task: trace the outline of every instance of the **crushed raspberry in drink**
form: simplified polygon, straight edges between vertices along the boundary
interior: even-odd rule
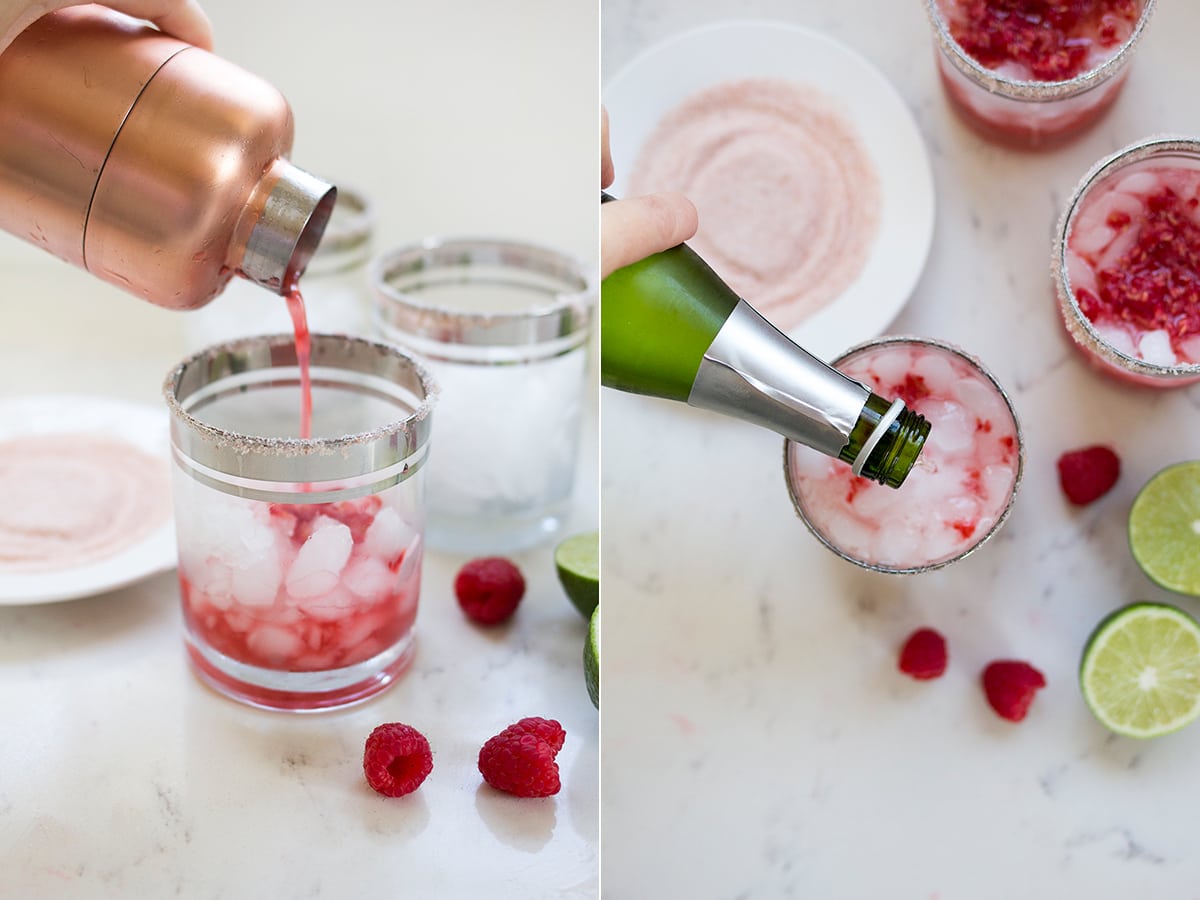
[[[849,466],[793,445],[789,465],[793,488],[809,524],[837,549],[853,559],[889,570],[910,570],[943,563],[965,553],[986,538],[1002,518],[1015,488],[1020,462],[1018,430],[1011,408],[998,388],[965,358],[945,347],[901,340],[864,348],[836,366],[883,397],[898,397],[931,422],[931,430],[920,459],[898,491],[854,475]]]
[[[1071,288],[1080,309],[1102,339],[1121,354],[1163,367],[1200,363],[1200,170],[1174,166],[1146,166],[1117,172],[1091,188],[1081,202],[1067,239],[1066,268]]]
[[[295,672],[327,671],[354,665],[390,649],[411,632],[416,618],[422,550],[418,532],[380,495],[333,503],[291,504],[267,503],[207,493],[197,496],[191,521],[180,524],[188,533],[182,541],[179,569],[185,618],[189,631],[211,648],[240,663],[275,670]]]
[[[1097,68],[1113,55],[1131,36],[1141,13],[1142,4],[1137,0],[939,0],[939,8],[953,38],[963,51],[983,66],[1014,80],[1051,82],[1068,80]]]

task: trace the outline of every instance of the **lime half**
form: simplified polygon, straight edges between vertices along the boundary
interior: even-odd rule
[[[570,537],[557,544],[554,559],[558,578],[569,599],[585,618],[590,617],[599,602],[599,578],[600,574],[599,551],[599,532],[595,531]]]
[[[1156,474],[1143,487],[1134,501],[1129,515],[1129,536],[1131,551],[1136,561],[1149,578],[1164,588],[1191,596],[1200,596],[1200,462],[1192,461],[1169,466]]]
[[[1135,738],[1152,738],[1176,731],[1200,716],[1200,625],[1190,616],[1173,606],[1138,602],[1113,612],[1096,627],[1085,646],[1080,671],[1080,684],[1085,699],[1096,718],[1114,733]]]
[[[588,693],[594,705],[599,709],[599,700],[600,616],[600,611],[598,605],[591,615],[584,651],[583,661],[586,684]]]

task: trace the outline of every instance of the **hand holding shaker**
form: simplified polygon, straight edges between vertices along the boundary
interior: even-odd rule
[[[274,87],[236,65],[101,6],[83,6],[51,13],[31,25],[0,56],[0,227],[149,302],[173,309],[194,309],[213,299],[235,274],[284,295],[301,274],[320,239],[337,195],[333,187],[288,162],[294,125],[288,102]]]

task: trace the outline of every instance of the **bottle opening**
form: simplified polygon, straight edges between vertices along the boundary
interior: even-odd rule
[[[278,294],[287,293],[304,272],[317,249],[333,211],[337,196],[337,188],[285,161],[280,161],[271,170],[277,176],[249,235],[241,269],[245,277]]]

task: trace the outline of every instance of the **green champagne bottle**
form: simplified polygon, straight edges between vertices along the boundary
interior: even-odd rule
[[[787,338],[742,299],[685,243],[609,274],[601,286],[601,381],[610,388],[678,401],[758,424],[852,465],[856,473],[890,487],[899,487],[916,461],[928,435],[930,424],[900,400],[888,401],[819,360]]]

